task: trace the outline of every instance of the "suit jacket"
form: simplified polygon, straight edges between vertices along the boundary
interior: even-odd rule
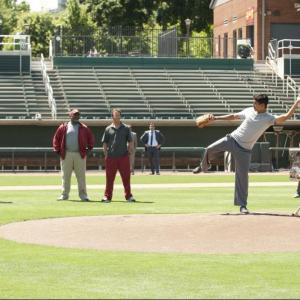
[[[165,138],[163,134],[158,130],[154,130],[156,139],[159,145],[161,145],[165,142]],[[149,139],[150,135],[148,134],[152,131],[149,130],[147,132],[146,130],[142,136],[141,135],[140,141],[145,145],[150,143]],[[145,150],[147,150],[146,148],[148,147],[145,147]]]

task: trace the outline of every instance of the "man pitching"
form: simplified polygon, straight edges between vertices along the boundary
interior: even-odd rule
[[[273,116],[267,112],[268,96],[264,94],[254,96],[253,107],[249,107],[238,113],[220,116],[209,115],[209,123],[218,120],[243,120],[240,126],[230,134],[212,144],[207,147],[202,161],[200,166],[194,169],[194,173],[204,172],[208,170],[210,157],[213,157],[216,153],[226,151],[231,152],[235,160],[235,182],[234,205],[240,206],[240,212],[247,215],[249,212],[247,208],[248,188],[248,174],[251,157],[251,150],[256,142],[266,129],[272,125],[278,125],[283,123],[293,115],[300,102],[300,95],[286,114],[278,116]],[[202,124],[196,124],[200,127]]]

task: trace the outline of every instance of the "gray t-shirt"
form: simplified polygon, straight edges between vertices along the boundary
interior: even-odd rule
[[[239,118],[243,121],[239,127],[230,134],[236,141],[239,145],[246,149],[251,150],[256,142],[266,129],[272,125],[274,125],[275,120],[275,116],[268,113],[257,113],[252,106],[251,108],[247,108],[240,112],[234,115],[241,117]]]
[[[78,134],[79,132],[79,124],[73,124],[70,122],[68,122],[66,136],[66,150],[70,152],[79,152]]]
[[[127,125],[121,123],[121,125],[117,128],[112,124],[107,127],[106,128],[102,138],[102,143],[106,143],[108,146],[108,156],[111,157],[121,157],[127,154],[128,154],[127,143],[132,141],[132,137],[130,129]]]

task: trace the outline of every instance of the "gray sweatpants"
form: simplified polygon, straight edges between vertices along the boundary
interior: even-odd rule
[[[241,206],[247,206],[248,190],[248,175],[249,167],[251,159],[251,150],[245,149],[238,144],[230,135],[226,135],[225,137],[208,146],[206,149],[201,165],[202,169],[204,172],[208,170],[210,157],[212,157],[217,153],[226,151],[231,152],[233,157],[235,160],[235,184],[234,201],[234,205]]]

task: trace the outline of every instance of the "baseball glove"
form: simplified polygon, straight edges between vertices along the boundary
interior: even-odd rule
[[[211,114],[205,114],[201,116],[200,116],[196,119],[196,123],[197,127],[202,128],[206,127],[207,125],[213,121],[213,115]]]

